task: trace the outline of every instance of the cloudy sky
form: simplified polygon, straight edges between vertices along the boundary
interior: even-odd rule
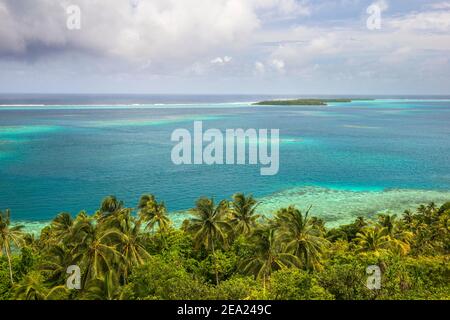
[[[410,0],[122,0],[0,0],[0,92],[69,93],[281,93],[307,94],[450,94],[450,1]],[[376,28],[376,10],[381,14],[380,28]],[[80,9],[79,30],[76,7]]]

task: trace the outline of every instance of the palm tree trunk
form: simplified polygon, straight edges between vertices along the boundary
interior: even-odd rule
[[[266,296],[266,277],[264,273],[263,278],[263,297],[265,300]]]
[[[13,277],[12,266],[11,257],[10,248],[8,243],[6,243],[5,246],[5,251],[7,256],[9,268],[10,278],[11,284],[14,284]]]
[[[217,257],[215,255],[214,241],[212,241],[212,251],[214,259],[215,270],[216,284],[217,285],[219,285],[219,280],[217,264]]]

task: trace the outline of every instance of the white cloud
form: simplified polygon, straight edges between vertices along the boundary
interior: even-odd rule
[[[401,47],[389,53],[385,55],[384,55],[380,58],[380,62],[383,64],[390,64],[397,65],[405,62],[412,56],[413,50],[409,47]]]
[[[252,34],[260,25],[255,6],[250,1],[232,0],[217,0],[213,1],[197,0],[162,0],[142,1],[134,9],[129,1],[119,0],[76,0],[70,1],[81,7],[81,30],[72,31],[66,28],[67,15],[64,8],[70,3],[66,0],[59,2],[48,0],[31,1],[25,0],[28,4],[24,7],[13,0],[1,0],[0,5],[0,54],[12,54],[33,55],[32,48],[39,47],[41,52],[56,52],[66,48],[73,50],[83,51],[96,55],[116,57],[139,63],[150,59],[155,62],[168,61],[182,63],[191,62],[224,48],[232,47],[236,50],[247,45]]]
[[[211,60],[210,62],[211,64],[222,65],[226,64],[232,61],[232,57],[226,56],[222,57],[217,57]]]
[[[379,7],[381,11],[382,12],[386,11],[387,9],[388,11],[389,5],[387,1],[388,0],[377,0],[379,1],[375,1],[373,4]]]
[[[286,79],[298,77],[351,79],[385,77],[396,72],[410,78],[424,71],[448,73],[448,59],[440,58],[448,56],[450,51],[450,1],[444,1],[425,5],[412,12],[397,12],[394,1],[369,1],[365,3],[359,0],[311,1],[291,0],[154,0],[108,0],[0,0],[0,63],[8,64],[12,56],[19,70],[52,70],[64,70],[64,64],[78,61],[78,65],[66,67],[72,74],[94,72],[113,76],[122,73],[140,73],[144,76],[186,77],[223,78],[266,75],[261,81],[269,79],[275,73]],[[365,6],[369,3],[377,3],[383,11],[383,28],[378,32],[370,32],[365,27]],[[71,31],[67,29],[65,7],[68,3],[81,6],[82,29]],[[341,12],[346,18],[327,20],[333,12],[327,12],[323,21],[313,14],[324,14],[325,7]],[[347,17],[349,5],[361,7],[354,17]],[[428,61],[421,69],[415,67],[419,61]],[[312,16],[307,22],[297,17]]]
[[[292,32],[292,36],[296,38],[302,38],[305,40],[300,43],[290,43],[281,45],[274,49],[270,57],[271,59],[281,61],[289,66],[288,72],[296,72],[301,69],[308,67],[308,65],[315,63],[316,60],[326,57],[335,58],[348,43],[344,39],[348,37],[348,33],[332,32],[326,32],[325,30],[313,28],[297,27]]]
[[[254,65],[254,71],[256,75],[263,75],[265,72],[265,66],[262,62],[258,61],[256,61]]]
[[[434,31],[445,32],[450,31],[450,11],[429,11],[427,12],[412,13],[404,16],[389,20],[388,23],[391,28],[413,31],[415,30],[430,31]]]
[[[212,60],[211,61],[212,64],[223,64],[224,61],[223,60],[221,57],[218,57]]]
[[[277,59],[273,59],[271,62],[272,67],[278,72],[281,73],[285,73],[285,62],[283,60]]]
[[[450,9],[450,2],[446,1],[448,2],[445,2],[433,3],[429,5],[430,8],[438,10],[445,9],[443,10],[448,9]]]
[[[156,62],[161,61],[177,61],[181,63],[192,62],[225,48],[233,48],[239,50],[249,45],[253,34],[261,27],[261,17],[269,13],[276,12],[279,17],[308,14],[308,10],[303,1],[288,0],[170,0],[129,1],[123,0],[64,0],[60,1],[48,0],[31,1],[1,0],[0,5],[0,54],[30,54],[31,47],[38,46],[48,51],[69,48],[101,55],[114,56],[136,62],[151,60]],[[70,3],[81,7],[82,28],[76,32],[65,28],[67,16],[65,9]]]
[[[256,8],[263,11],[264,16],[277,19],[286,19],[304,16],[311,15],[311,8],[308,1],[302,0],[252,0]]]
[[[5,0],[0,3],[0,54],[4,53],[11,54],[24,54],[32,44],[39,43],[48,47],[52,46],[56,48],[63,46],[67,43],[66,35],[67,31],[65,20],[65,12],[63,7],[56,2],[50,1],[44,1],[43,6],[33,6],[33,2],[29,8],[23,3],[16,8],[16,4],[12,1]],[[55,16],[53,12],[60,12],[60,16]],[[47,10],[52,19],[45,15]]]

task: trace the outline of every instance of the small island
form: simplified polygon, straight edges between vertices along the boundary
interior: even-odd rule
[[[351,99],[347,99],[341,98],[343,99],[302,99],[280,100],[272,100],[264,101],[253,103],[253,105],[307,105],[316,105],[325,106],[329,104],[327,103],[348,103],[354,101]]]

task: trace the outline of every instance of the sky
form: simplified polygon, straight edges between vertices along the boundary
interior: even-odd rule
[[[412,0],[110,0],[0,0],[0,93],[124,93],[199,94],[450,94],[450,1]]]

